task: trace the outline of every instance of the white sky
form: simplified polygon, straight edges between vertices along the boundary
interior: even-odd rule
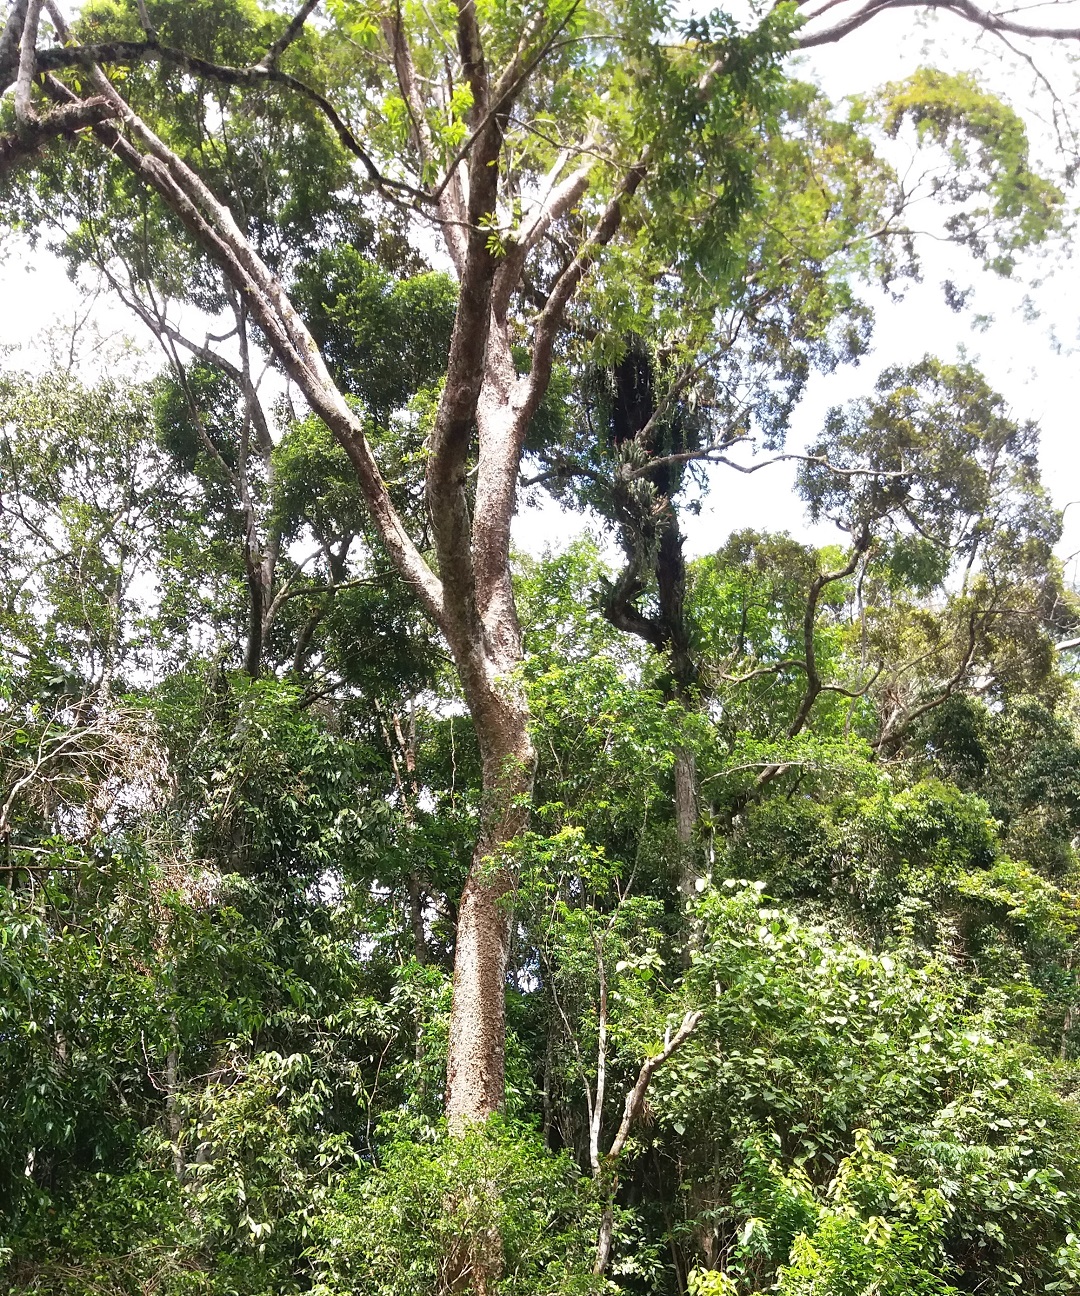
[[[1080,323],[1080,266],[1068,260],[1068,248],[1058,248],[1053,261],[1032,267],[1047,280],[1031,294],[1041,314],[1035,321],[1021,317],[1021,300],[1028,287],[1023,268],[1014,282],[1003,283],[981,272],[965,251],[939,245],[923,246],[924,283],[910,287],[903,302],[880,301],[874,351],[859,365],[813,381],[797,415],[787,449],[798,451],[818,430],[827,407],[869,392],[883,366],[917,360],[929,351],[949,362],[963,351],[1010,401],[1015,417],[1035,419],[1042,426],[1042,471],[1059,508],[1080,497],[1080,439],[1077,426]],[[923,64],[978,72],[1017,107],[1047,108],[1049,97],[1029,66],[951,17],[920,20],[911,11],[883,15],[837,45],[809,52],[800,73],[818,80],[833,99],[870,90]],[[0,346],[17,348],[1,364],[41,368],[46,347],[41,335],[59,321],[70,321],[79,309],[79,298],[61,266],[44,252],[31,256],[13,242],[0,249]],[[791,486],[795,467],[779,464],[748,477],[722,468],[713,470],[711,491],[700,516],[685,519],[691,551],[702,552],[718,547],[732,530],[749,526],[770,530],[787,529],[808,539],[834,540],[832,529],[809,530]],[[525,509],[516,522],[515,542],[531,552],[563,544],[582,524],[551,507]],[[1047,46],[1029,46],[1066,101],[1077,103],[1073,56]],[[975,288],[971,309],[994,317],[986,329],[973,330],[970,314],[956,315],[945,306],[940,285],[946,277]],[[125,330],[140,341],[139,325],[119,308],[99,303],[95,317],[104,331]],[[1066,514],[1066,530],[1059,552],[1064,559],[1080,549],[1080,504]],[[1048,150],[1049,136],[1035,119],[1032,130]],[[1066,570],[1075,579],[1080,573],[1075,557]],[[1065,20],[1061,11],[1051,9],[1055,23]]]

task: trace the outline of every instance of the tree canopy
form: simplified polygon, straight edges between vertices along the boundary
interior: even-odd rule
[[[694,13],[651,0],[260,3],[11,0],[0,38],[0,223],[122,302],[155,350],[137,375],[117,360],[0,375],[0,1259],[9,1292],[256,1296],[290,1293],[900,1296],[1080,1290],[1079,714],[1073,660],[1080,606],[1054,552],[1063,524],[1039,471],[1039,429],[970,361],[926,355],[867,376],[803,449],[785,439],[812,377],[870,357],[877,288],[898,292],[920,274],[926,228],[958,258],[1008,278],[1032,250],[1068,236],[1074,158],[1037,159],[1028,114],[958,67],[929,67],[840,103],[800,77],[792,54],[846,37],[887,9],[940,9],[994,39],[1066,45],[1080,32],[1019,11],[891,0]],[[773,516],[690,555],[684,525],[697,500],[781,459],[798,464],[794,500],[827,538],[811,544]],[[596,527],[539,555],[514,551],[511,523],[527,491]]]

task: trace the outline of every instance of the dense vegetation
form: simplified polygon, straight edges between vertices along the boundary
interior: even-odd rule
[[[737,490],[738,447],[777,454],[809,376],[867,354],[873,320],[863,287],[917,274],[919,249],[893,150],[905,141],[928,178],[942,237],[999,275],[1066,225],[1064,183],[1031,162],[1023,119],[970,77],[928,70],[840,107],[790,74],[785,56],[824,37],[789,4],[749,19],[680,20],[649,4],[371,7],[342,1],[307,26],[252,3],[89,2],[75,18],[24,0],[3,27],[0,213],[7,226],[100,276],[161,343],[162,371],[138,378],[116,357],[0,376],[0,1257],[4,1291],[76,1296],[366,1294],[929,1296],[1080,1291],[1080,697],[1071,667],[1080,605],[1053,553],[1062,528],[1039,474],[1037,433],[971,364],[928,357],[868,379],[799,458],[796,507],[835,533],[815,548],[766,519],[689,559],[679,520],[705,490]],[[541,556],[510,553],[507,531],[519,489],[588,515],[594,530]]]

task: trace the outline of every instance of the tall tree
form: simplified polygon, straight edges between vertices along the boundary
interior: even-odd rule
[[[511,581],[510,530],[525,436],[549,388],[568,307],[584,294],[624,301],[629,320],[652,311],[656,261],[679,281],[682,312],[722,296],[732,252],[758,199],[757,167],[786,97],[781,62],[787,52],[835,40],[903,1],[867,4],[830,26],[783,4],[741,28],[722,13],[675,36],[672,14],[664,5],[553,3],[525,11],[460,2],[449,10],[340,4],[327,24],[308,24],[316,4],[305,3],[290,21],[250,8],[146,3],[87,8],[72,29],[52,0],[15,0],[0,37],[0,83],[13,89],[9,131],[0,141],[0,163],[8,169],[57,141],[76,150],[78,175],[147,192],[185,233],[196,265],[215,268],[275,360],[346,450],[384,550],[449,644],[477,735],[483,768],[483,801],[473,860],[458,913],[446,1096],[449,1123],[459,1130],[498,1111],[504,1095],[505,982],[513,869],[503,848],[525,825],[535,763],[525,698],[517,678],[523,648]],[[346,399],[268,252],[241,212],[242,194],[225,190],[175,115],[190,82],[221,88],[218,100],[198,122],[200,140],[226,133],[252,109],[289,95],[322,119],[377,193],[435,229],[459,282],[443,387],[427,443],[425,502],[431,525],[430,559],[396,508],[363,418]],[[992,33],[1074,40],[1080,32],[1037,25],[964,2],[934,5]],[[106,71],[150,65],[160,70],[121,82]],[[482,1257],[477,1286],[489,1286],[495,1260]]]

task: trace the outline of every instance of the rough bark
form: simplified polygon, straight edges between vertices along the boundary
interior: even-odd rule
[[[504,1097],[505,993],[513,869],[503,852],[505,844],[519,834],[527,822],[536,759],[528,731],[528,714],[525,702],[511,679],[505,679],[487,698],[473,701],[482,715],[478,725],[484,769],[481,829],[458,911],[453,994],[448,1046],[446,1109],[451,1131],[458,1131],[499,1111]]]

